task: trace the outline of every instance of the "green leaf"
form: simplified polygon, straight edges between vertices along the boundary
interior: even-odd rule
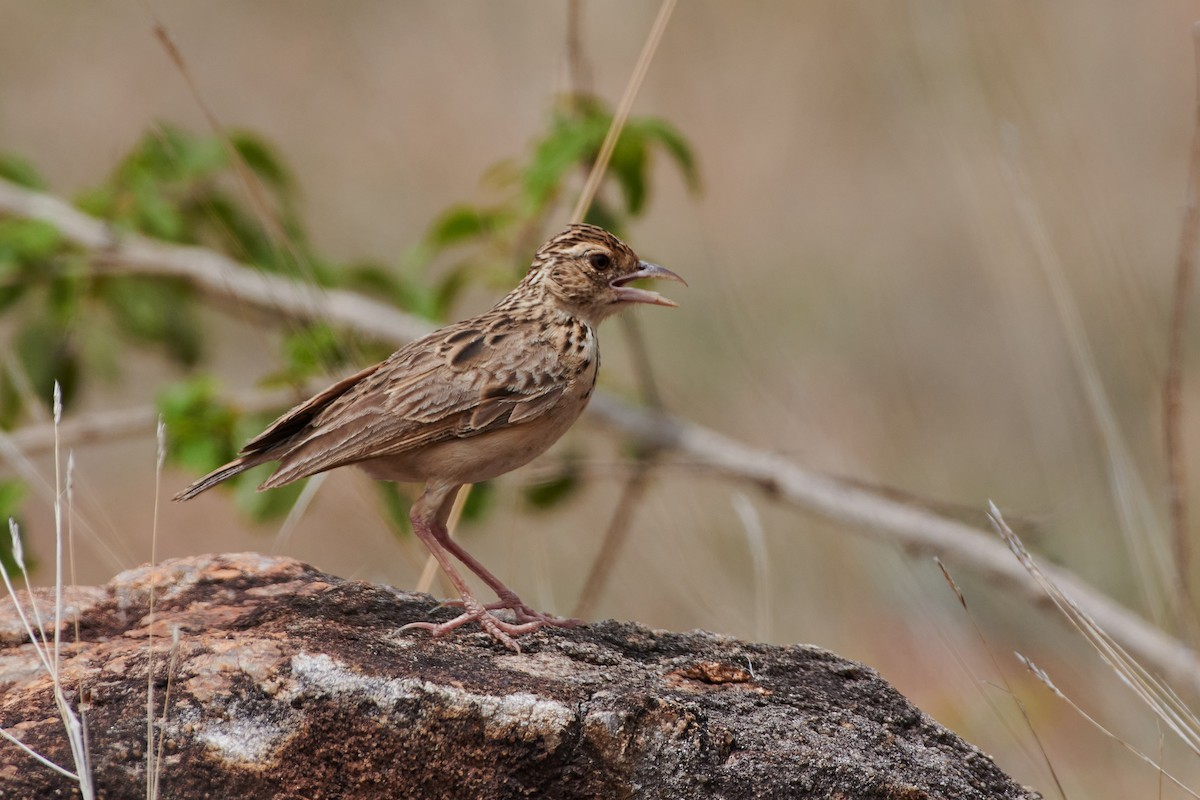
[[[6,285],[0,285],[0,314],[12,306],[24,295],[27,287],[23,284],[14,282]]]
[[[390,481],[377,481],[376,483],[387,519],[396,533],[402,536],[411,535],[411,524],[409,516],[412,500],[400,491],[397,485]]]
[[[0,483],[0,520],[6,528],[7,519],[16,514],[25,495],[25,487],[20,481],[9,479],[2,479]],[[8,538],[6,529],[0,534],[0,539]]]
[[[58,252],[64,241],[58,229],[45,221],[9,218],[0,220],[0,263],[6,262],[27,265],[39,266]]]
[[[74,399],[80,378],[77,354],[67,331],[48,319],[36,319],[26,325],[17,335],[17,353],[35,396],[42,400],[50,407],[54,383],[60,384],[64,406],[68,406]]]
[[[134,338],[149,344],[163,346],[171,358],[185,366],[194,365],[199,359],[202,346],[199,329],[192,307],[192,289],[182,281],[133,276],[106,281],[102,284],[101,295],[121,331]]]
[[[344,335],[327,324],[321,322],[310,324],[288,336],[284,343],[284,351],[287,362],[287,374],[294,379],[302,379],[346,364],[349,360],[349,355],[343,343]]]
[[[462,518],[463,522],[476,522],[483,518],[492,505],[495,497],[495,485],[490,481],[483,481],[469,487],[470,491],[463,507]]]
[[[116,203],[116,190],[109,184],[83,190],[76,195],[75,204],[83,211],[93,216],[112,221],[116,219],[115,207]]]
[[[184,205],[184,211],[191,226],[206,233],[208,239],[222,250],[234,254],[237,258],[249,261],[276,272],[280,271],[279,249],[263,227],[256,216],[237,203],[226,193],[214,190],[206,193],[202,199]]]
[[[98,313],[87,313],[85,322],[79,323],[87,330],[87,335],[79,337],[78,346],[81,360],[89,376],[93,374],[111,383],[116,381],[121,377],[123,361],[128,355],[128,342],[122,337],[110,315]]]
[[[256,488],[274,470],[274,465],[263,465],[240,475],[234,483],[234,501],[238,510],[256,522],[264,522],[284,516],[291,510],[303,489],[307,481],[300,481],[275,489],[260,491]]]
[[[590,162],[598,151],[607,128],[607,116],[580,117],[559,115],[549,135],[538,143],[530,163],[524,171],[523,182],[526,198],[535,211],[540,211],[557,192],[567,171]]]
[[[216,384],[211,378],[203,377],[172,384],[159,394],[157,404],[168,432],[168,458],[197,473],[206,473],[232,459],[237,448],[234,439],[238,422],[238,416],[232,409],[216,400]]]
[[[361,262],[348,266],[345,272],[345,278],[346,286],[361,293],[377,297],[381,296],[395,302],[401,298],[403,292],[400,280],[387,266],[374,262]]]
[[[632,120],[629,125],[649,141],[654,141],[661,145],[675,161],[684,178],[689,190],[695,192],[700,190],[700,178],[694,155],[686,140],[675,127],[663,119],[654,117],[645,117]]]
[[[572,458],[563,461],[559,474],[549,480],[527,487],[524,492],[526,501],[530,507],[540,510],[552,508],[565,500],[580,487],[582,477],[578,462]]]
[[[20,482],[13,479],[0,480],[0,560],[9,575],[17,574],[19,567],[13,555],[13,545],[9,527],[9,520],[14,518],[20,529],[19,509],[25,495],[25,486]],[[35,566],[35,562],[26,554],[23,558],[27,570],[31,572]]]
[[[82,279],[77,275],[68,274],[55,277],[47,286],[47,305],[50,316],[56,324],[65,330],[75,327],[80,320],[80,307],[83,299],[82,295],[83,283]]]
[[[383,299],[411,313],[436,321],[441,319],[440,310],[443,306],[444,298],[425,281],[408,279],[394,270],[375,263],[363,263],[348,268],[345,273],[344,286],[364,294]]]
[[[154,181],[150,175],[140,174],[130,187],[130,197],[132,201],[132,212],[129,217],[139,231],[153,237],[175,242],[187,242],[185,219],[177,205],[169,200],[160,184]]]
[[[432,224],[426,238],[436,248],[445,248],[459,244],[470,239],[486,236],[493,230],[495,215],[484,210],[470,205],[456,205],[443,212]]]
[[[640,214],[643,208],[646,196],[646,176],[648,160],[644,139],[628,131],[621,135],[614,149],[610,163],[610,172],[622,189],[624,195],[627,213],[633,216]]]
[[[585,222],[601,227],[619,236],[622,225],[620,219],[611,211],[606,203],[597,198],[591,205],[585,215]]]
[[[260,136],[248,131],[237,131],[230,134],[230,140],[234,148],[250,169],[281,196],[289,194],[295,189],[292,176],[273,146]]]
[[[53,259],[64,241],[56,229],[41,221],[20,219],[0,219],[0,312],[12,305],[25,294],[30,287],[53,275],[57,265]]]
[[[462,263],[450,270],[438,284],[433,293],[435,319],[445,319],[454,303],[468,283],[472,270],[470,263]]]
[[[224,143],[215,136],[199,136],[171,127],[162,140],[163,176],[175,180],[186,182],[192,182],[213,176],[227,168],[229,164],[229,158]]]
[[[368,263],[352,267],[346,274],[346,282],[348,286],[366,294],[385,297],[400,308],[431,320],[439,320],[438,312],[439,306],[437,294],[426,281],[410,279],[400,273],[389,270],[381,265]]]
[[[7,153],[0,153],[0,177],[27,188],[38,190],[46,190],[46,183],[30,162],[26,159],[15,154]]]
[[[0,370],[0,429],[7,430],[12,430],[24,411],[24,399],[15,383],[7,370]]]

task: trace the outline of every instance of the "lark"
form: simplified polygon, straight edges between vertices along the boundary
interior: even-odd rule
[[[278,462],[278,467],[258,489],[267,490],[344,465],[357,465],[375,479],[425,484],[410,512],[411,525],[460,595],[461,615],[444,623],[414,622],[403,628],[423,628],[438,637],[474,621],[502,644],[519,652],[515,638],[545,626],[572,627],[584,623],[536,611],[448,535],[447,523],[456,495],[464,485],[491,479],[528,463],[558,440],[580,416],[594,391],[600,359],[596,328],[607,317],[631,304],[677,305],[657,292],[629,285],[642,278],[684,281],[672,271],[641,260],[628,245],[600,227],[574,223],[539,248],[522,282],[485,314],[444,327],[401,348],[387,359],[338,382],[290,410],[245,445],[236,459],[205,476],[174,498],[186,501],[227,479],[262,463]],[[497,594],[497,601],[486,605],[477,599],[454,564],[456,558]],[[509,609],[516,621],[510,622],[492,612]]]

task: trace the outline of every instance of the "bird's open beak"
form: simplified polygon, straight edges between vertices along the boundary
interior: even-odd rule
[[[637,271],[613,280],[611,285],[615,290],[619,301],[630,303],[644,303],[672,307],[677,307],[677,303],[653,291],[627,286],[630,282],[644,278],[673,280],[687,285],[683,279],[672,271],[658,265],[647,262],[641,261]]]

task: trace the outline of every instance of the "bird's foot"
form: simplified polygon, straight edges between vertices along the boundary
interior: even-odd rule
[[[517,623],[529,623],[536,622],[544,626],[564,628],[572,628],[586,624],[583,619],[561,617],[536,610],[522,601],[514,592],[500,592],[497,600],[482,607],[488,611],[505,609],[513,611]],[[461,607],[466,608],[466,603],[462,600],[447,600],[442,605],[450,607]]]
[[[548,622],[538,619],[520,620],[516,623],[507,622],[494,615],[490,610],[472,599],[457,604],[465,607],[465,612],[457,617],[444,623],[416,622],[403,625],[400,630],[415,629],[426,629],[435,637],[444,635],[474,620],[495,639],[518,654],[522,651],[513,637],[536,631]]]

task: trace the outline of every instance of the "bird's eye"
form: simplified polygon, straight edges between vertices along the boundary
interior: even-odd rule
[[[594,253],[589,256],[589,262],[592,267],[598,270],[604,270],[609,268],[612,263],[611,257],[605,253]]]

